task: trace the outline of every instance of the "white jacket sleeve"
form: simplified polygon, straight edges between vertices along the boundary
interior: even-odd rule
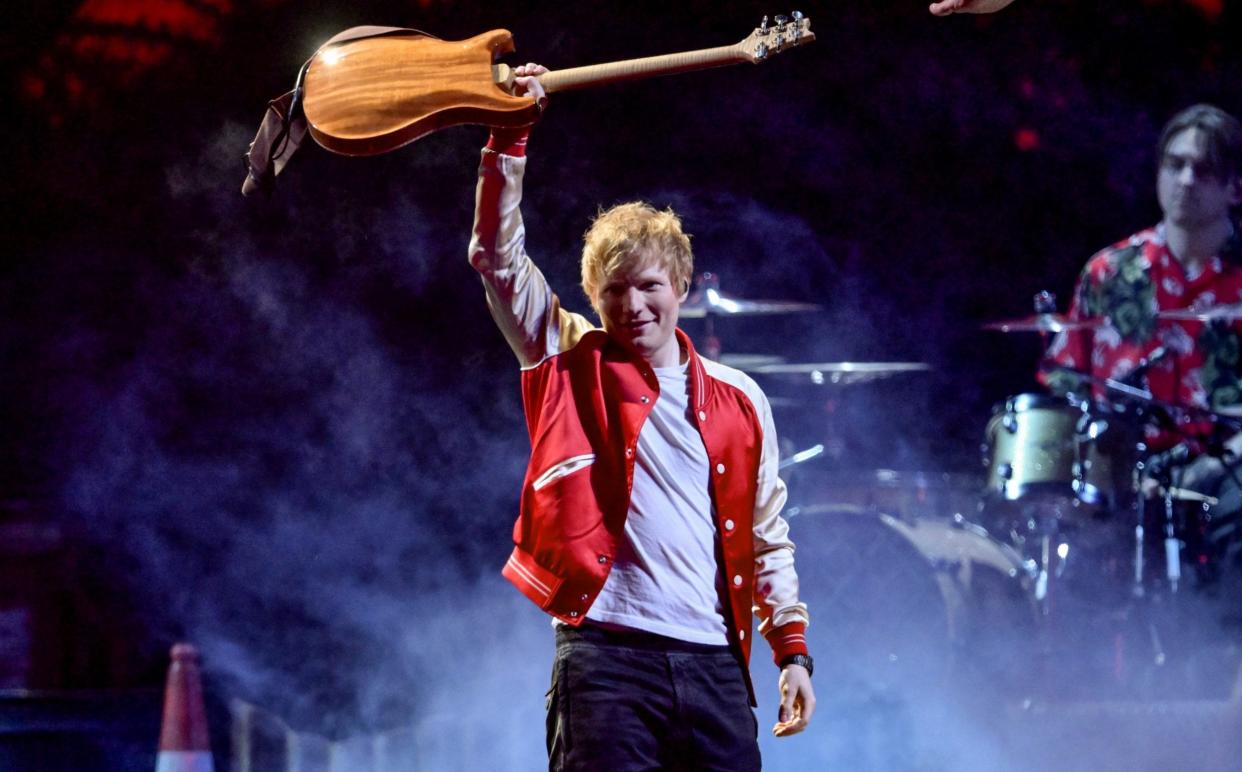
[[[789,525],[780,514],[787,498],[786,484],[779,476],[779,445],[770,406],[764,394],[756,387],[755,403],[761,414],[763,440],[757,485],[753,530],[755,557],[755,603],[753,611],[759,619],[759,632],[767,637],[773,630],[792,623],[809,624],[809,616],[806,604],[799,601],[799,585],[794,563],[794,545],[789,536]]]
[[[483,279],[488,305],[495,321],[523,367],[532,367],[546,358],[570,347],[587,331],[595,327],[585,317],[563,310],[542,273],[525,252],[525,233],[520,211],[523,176],[527,158],[503,155],[484,148],[479,169],[474,224],[468,253],[469,261]]]

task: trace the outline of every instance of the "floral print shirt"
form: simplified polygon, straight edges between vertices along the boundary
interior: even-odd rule
[[[1101,378],[1124,379],[1151,351],[1164,344],[1169,353],[1154,363],[1146,373],[1146,385],[1156,399],[1192,407],[1212,409],[1242,403],[1242,370],[1239,366],[1239,322],[1176,321],[1157,318],[1157,312],[1178,309],[1199,309],[1242,302],[1242,239],[1236,230],[1220,253],[1188,272],[1168,249],[1162,225],[1139,232],[1097,253],[1089,260],[1078,281],[1068,315],[1072,320],[1104,319],[1104,324],[1094,329],[1065,331],[1053,338],[1047,353],[1048,363],[1087,372]],[[1080,385],[1072,375],[1053,370],[1040,377],[1053,391],[1066,392]],[[1155,447],[1167,446],[1178,440],[1171,432],[1148,429],[1148,442]],[[1180,431],[1193,434],[1207,430],[1207,425],[1187,423]]]

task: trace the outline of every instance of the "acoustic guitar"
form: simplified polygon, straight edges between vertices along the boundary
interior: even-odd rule
[[[446,41],[410,30],[408,34],[380,35],[325,45],[312,57],[305,71],[303,103],[310,133],[322,147],[342,155],[363,156],[389,152],[441,128],[464,124],[515,127],[533,124],[540,108],[530,96],[513,96],[514,77],[510,66],[496,63],[497,58],[514,50],[512,35],[506,30],[494,30],[463,41]],[[759,63],[777,53],[814,41],[809,19],[795,11],[790,18],[778,15],[771,24],[766,16],[747,38],[734,45],[551,71],[539,77],[548,93],[746,62]]]

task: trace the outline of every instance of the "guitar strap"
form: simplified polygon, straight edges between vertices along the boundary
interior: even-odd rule
[[[294,89],[270,101],[258,131],[243,159],[246,167],[246,177],[242,186],[242,193],[248,196],[258,191],[270,196],[275,187],[275,178],[283,170],[306,136],[307,124],[302,108],[303,78],[314,56],[311,56],[300,68]],[[377,26],[357,26],[339,33],[321,46],[316,53],[326,47],[359,39],[392,35],[413,35],[433,37],[415,29]]]

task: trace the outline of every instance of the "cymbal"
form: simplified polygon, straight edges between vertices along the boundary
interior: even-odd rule
[[[739,368],[753,374],[779,376],[786,380],[807,381],[815,385],[833,384],[844,385],[864,382],[903,373],[927,371],[931,369],[929,364],[921,362],[824,362],[820,363],[778,363]]]
[[[1103,325],[1103,319],[1077,320],[1072,320],[1062,315],[1050,313],[1048,314],[1037,314],[1020,318],[992,322],[983,324],[982,328],[1006,333],[1017,332],[1032,332],[1057,333],[1068,330],[1092,329]]]
[[[1198,309],[1176,309],[1157,312],[1157,318],[1162,320],[1179,321],[1198,321],[1202,322],[1221,321],[1233,321],[1242,320],[1242,304],[1230,304],[1205,307]]]
[[[786,361],[784,357],[769,354],[747,353],[723,353],[718,358],[721,363],[742,370],[746,370],[765,365],[781,364]]]
[[[815,304],[794,301],[745,299],[727,294],[715,288],[696,289],[681,306],[679,314],[680,318],[702,318],[709,315],[726,316],[749,316],[817,312],[823,309]]]

